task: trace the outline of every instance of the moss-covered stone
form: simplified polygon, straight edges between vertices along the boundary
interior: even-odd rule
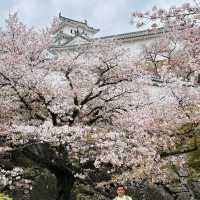
[[[41,169],[40,171],[40,175],[35,178],[34,180],[33,187],[30,194],[30,200],[54,200],[56,199],[57,189],[56,185],[57,185],[56,177],[47,170],[45,169]]]
[[[74,187],[72,192],[73,196],[73,200],[109,200],[109,198],[105,196],[104,196],[94,189],[92,186],[80,183],[76,183]]]
[[[185,134],[189,133],[194,130],[195,126],[195,124],[191,122],[186,123],[182,124],[177,127],[177,133],[180,134]]]
[[[74,188],[73,193],[74,199],[79,200],[96,200],[93,197],[95,196],[95,192],[93,191],[92,190],[89,186],[81,184],[80,185],[76,185]]]
[[[197,149],[195,151],[189,152],[187,156],[188,160],[188,164],[191,169],[192,172],[199,176],[200,174],[200,136],[198,136],[196,140]],[[189,144],[192,146],[194,146],[194,140],[192,139],[193,140],[189,140],[188,143]]]

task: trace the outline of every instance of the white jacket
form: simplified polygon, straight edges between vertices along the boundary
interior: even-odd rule
[[[129,196],[125,195],[121,197],[118,196],[113,199],[114,200],[131,200],[133,199]]]

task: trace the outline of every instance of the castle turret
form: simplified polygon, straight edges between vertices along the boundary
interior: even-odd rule
[[[99,30],[100,29],[96,29],[90,26],[88,26],[87,21],[88,20],[84,20],[84,22],[73,20],[62,16],[60,12],[59,14],[60,26],[59,31],[60,31],[65,34],[69,36],[82,35],[87,36],[85,37],[92,38]]]

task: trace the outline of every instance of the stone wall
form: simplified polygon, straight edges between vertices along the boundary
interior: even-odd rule
[[[135,200],[199,200],[200,198],[200,138],[197,138],[197,144],[198,148],[194,151],[187,153],[187,160],[188,166],[184,168],[178,169],[173,166],[173,172],[172,174],[173,178],[171,182],[167,184],[155,183],[157,184],[148,184],[148,181],[134,182],[134,181],[127,183],[128,193]],[[30,158],[25,156],[22,152],[15,152],[15,164],[23,166],[23,174],[20,180],[16,182],[15,188],[10,187],[0,188],[0,192],[4,192],[9,195],[15,200],[56,200],[56,197],[59,191],[57,179],[54,173],[53,173],[44,166],[37,162],[33,162]],[[76,181],[72,190],[72,200],[108,200],[113,198],[115,194],[115,184],[111,184],[105,187],[99,188],[95,188],[85,182]],[[49,158],[52,158],[54,152],[50,151],[48,153],[49,146],[45,146],[43,153],[42,158],[48,158],[48,156],[44,154],[50,153],[52,155]],[[188,147],[194,144],[190,141],[188,141]],[[35,153],[38,147],[33,147]],[[42,149],[40,146],[40,150]]]

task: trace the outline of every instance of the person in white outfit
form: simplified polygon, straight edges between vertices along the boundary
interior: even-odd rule
[[[116,188],[116,192],[117,196],[112,200],[132,200],[132,198],[130,197],[131,196],[125,195],[126,191],[125,187],[122,185],[118,185]]]

